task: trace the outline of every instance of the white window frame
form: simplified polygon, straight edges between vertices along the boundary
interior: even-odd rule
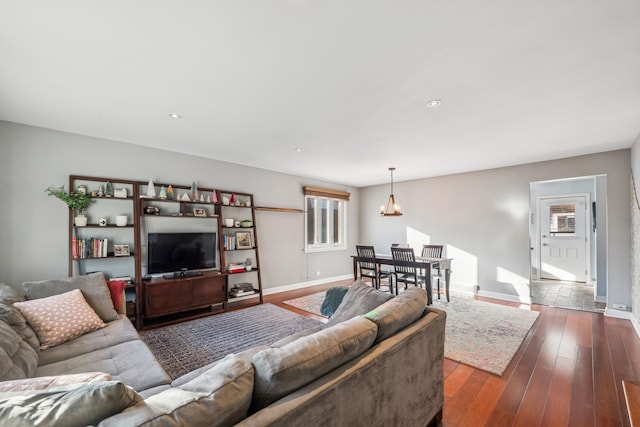
[[[347,250],[347,200],[336,198],[326,197],[314,195],[305,195],[305,214],[304,247],[306,253],[343,250]],[[341,224],[339,225],[338,242],[326,243],[322,243],[318,232],[320,219],[319,216],[321,212],[319,205],[322,200],[326,200],[333,203],[338,203],[338,217]],[[315,214],[315,218],[313,221],[313,230],[309,230],[309,217],[312,213],[308,211],[309,199],[314,199],[315,208],[313,211]],[[332,236],[335,229],[333,215],[329,215],[328,219],[329,223],[325,231]],[[314,232],[314,243],[310,244],[308,237],[310,232]]]

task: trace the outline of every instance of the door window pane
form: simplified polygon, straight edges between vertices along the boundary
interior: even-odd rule
[[[549,232],[553,235],[561,235],[566,236],[575,235],[575,215],[576,205],[572,204],[567,204],[565,205],[551,205],[549,208]]]

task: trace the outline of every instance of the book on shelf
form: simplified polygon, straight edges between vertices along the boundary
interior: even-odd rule
[[[231,290],[230,292],[230,296],[233,297],[238,297],[242,296],[251,295],[255,294],[257,292],[255,290],[247,291],[237,291]]]
[[[88,238],[90,239],[79,239],[73,236],[72,241],[72,255],[74,259],[100,258],[104,258],[108,256],[108,239]]]

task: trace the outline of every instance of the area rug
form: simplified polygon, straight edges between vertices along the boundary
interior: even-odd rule
[[[269,344],[300,331],[322,325],[322,322],[308,318],[271,304],[263,304],[256,306],[168,326],[140,333],[141,338],[149,347],[161,365],[172,379],[222,358],[229,354],[240,352],[258,345]]]
[[[538,316],[538,312],[479,301],[464,296],[452,295],[451,302],[435,299],[434,306],[447,312],[447,318],[445,336],[445,357],[497,375],[502,375]],[[284,303],[321,316],[319,310],[324,298],[324,292],[285,301]]]
[[[289,300],[283,301],[283,303],[289,305],[316,315],[326,317],[321,314],[320,309],[325,297],[326,291],[321,291],[323,292],[316,293],[301,297]]]

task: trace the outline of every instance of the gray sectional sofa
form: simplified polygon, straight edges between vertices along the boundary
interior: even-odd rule
[[[23,297],[7,286],[0,285],[0,426],[23,425],[180,426],[406,426],[436,425],[441,417],[444,400],[443,359],[446,313],[426,306],[426,292],[415,287],[389,300],[367,285],[356,282],[347,292],[327,327],[302,332],[273,344],[231,355],[172,381],[159,364],[127,318],[121,314],[99,329],[45,350],[38,349],[37,336],[12,304]],[[2,391],[3,386],[34,379],[52,382],[57,386],[40,390]],[[76,383],[72,374],[88,375],[84,373],[107,373],[106,378]],[[79,279],[73,278],[63,282],[62,290]],[[94,292],[82,289],[83,294]]]

